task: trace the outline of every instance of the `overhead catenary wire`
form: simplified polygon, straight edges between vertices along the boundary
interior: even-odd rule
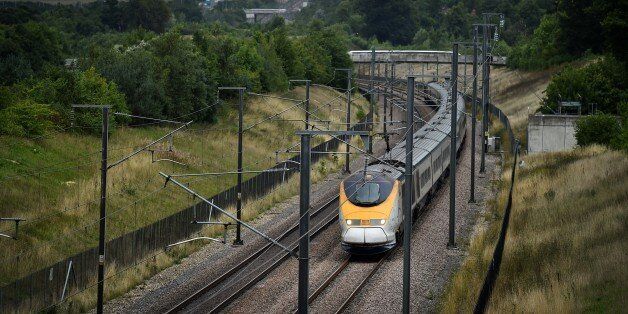
[[[86,232],[87,227],[93,226],[98,223],[102,220],[107,218],[111,218],[114,214],[128,209],[156,194],[164,190],[165,188],[164,186],[160,186],[160,187],[130,202],[123,206],[119,207],[112,211],[107,212],[107,213],[104,217],[96,219],[80,226],[70,229],[69,232],[63,233],[38,245],[30,247],[26,250],[19,253],[13,256],[5,257],[1,259],[3,263],[9,260],[18,258],[28,252],[34,251],[44,247],[50,247],[49,243],[58,240],[62,238],[67,238],[70,236],[78,234],[82,232]]]
[[[104,279],[109,279],[123,272],[133,268],[135,266],[130,266],[126,268],[117,272],[113,275],[109,276],[106,278]],[[93,285],[71,295],[72,296],[77,295],[75,294],[81,293],[87,290],[91,287],[95,287],[94,286],[99,283],[94,283]],[[139,262],[142,262],[160,254],[162,254],[165,252],[159,252],[155,254],[146,258]],[[62,302],[56,303],[59,304],[65,301],[60,301]],[[332,211],[332,213],[333,215],[335,211]],[[342,206],[342,204],[339,205]]]

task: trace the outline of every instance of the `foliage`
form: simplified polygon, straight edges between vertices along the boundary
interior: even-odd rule
[[[508,67],[529,70],[541,69],[573,59],[574,58],[560,49],[559,29],[558,18],[554,15],[547,15],[542,18],[539,27],[534,32],[532,36],[521,41],[518,45],[514,47],[509,55],[508,62]]]
[[[557,4],[557,11],[545,16],[532,36],[521,41],[510,56],[509,67],[529,70],[546,68],[550,66],[581,57],[591,53],[597,54],[610,53],[625,66],[626,56],[624,47],[628,35],[628,23],[625,17],[628,12],[628,2],[622,1],[586,0],[581,1],[559,0]]]
[[[369,37],[374,36],[381,40],[389,40],[394,44],[409,44],[417,29],[417,25],[414,21],[417,15],[416,9],[411,0],[394,0],[382,2],[375,0],[356,0],[354,5],[364,17],[364,27],[362,28],[363,36]]]
[[[271,36],[267,36],[261,33],[257,33],[255,36],[259,54],[263,61],[263,67],[260,78],[263,89],[269,91],[274,91],[285,90],[288,85],[288,78],[282,65],[282,61],[274,47]]]
[[[500,35],[510,47],[523,36],[530,35],[539,23],[542,16],[553,11],[556,5],[550,0],[486,0],[464,1],[428,0],[404,0],[384,1],[362,0],[317,0],[301,11],[295,21],[297,27],[305,28],[313,19],[319,19],[326,25],[338,24],[345,25],[349,34],[359,34],[362,38],[381,43],[388,42],[395,46],[404,45],[410,48],[442,49],[449,48],[451,40],[463,40],[471,37],[471,22],[480,22],[482,12],[504,12],[506,21],[505,29],[500,29]],[[488,22],[497,22],[494,18]],[[425,33],[430,33],[429,39]]]
[[[298,50],[297,44],[293,41],[288,39],[287,32],[285,27],[281,27],[274,30],[271,35],[272,37],[272,45],[282,62],[282,66],[288,78],[293,79],[299,79],[304,78],[306,69],[301,57],[298,53],[297,48]]]
[[[615,116],[607,114],[598,114],[594,115],[584,116],[577,120],[575,128],[576,133],[575,134],[576,139],[579,146],[586,146],[594,144],[599,144],[607,146],[616,146],[621,132],[621,128],[617,119]]]
[[[628,102],[625,101],[620,104],[619,108],[620,114],[620,118],[622,129],[620,134],[614,146],[616,148],[621,149],[628,152]]]
[[[59,32],[42,23],[28,22],[27,23],[8,26],[0,25],[0,85],[7,85],[41,72],[47,65],[60,63],[62,58]]]
[[[0,134],[18,136],[39,136],[45,134],[48,130],[52,129],[57,116],[56,112],[51,109],[49,105],[38,104],[31,101],[25,100],[0,110]]]
[[[0,134],[6,134],[20,136],[42,135],[53,127],[68,127],[72,125],[87,132],[98,132],[101,127],[101,116],[100,111],[93,109],[71,109],[73,104],[84,104],[107,105],[111,106],[111,112],[127,112],[124,95],[118,91],[117,84],[107,81],[91,67],[85,71],[72,71],[50,68],[39,81],[25,82],[2,88],[0,94],[4,100],[0,104],[0,121],[1,127]],[[126,122],[125,118],[121,117],[111,118],[112,129],[119,122]]]
[[[117,0],[107,0],[101,17],[103,22],[113,29],[121,31],[128,29],[139,28],[139,27],[156,32],[161,33],[165,31],[171,17],[171,13],[170,9],[164,0],[131,0],[127,2],[120,2]]]
[[[577,68],[569,66],[553,77],[546,90],[546,96],[543,102],[542,112],[549,113],[557,110],[559,101],[580,101],[582,105],[582,110],[584,114],[593,113],[590,108],[594,107],[599,111],[611,114],[618,114],[618,105],[622,102],[628,101],[628,93],[626,89],[628,82],[628,74],[622,64],[610,56],[581,68]]]
[[[206,108],[210,101],[210,87],[214,87],[209,80],[209,75],[207,75],[207,68],[205,59],[201,56],[200,52],[191,40],[183,38],[177,31],[171,31],[155,39],[148,47],[160,61],[159,66],[159,70],[162,75],[164,86],[165,95],[167,100],[164,107],[164,114],[169,117],[176,117],[184,115],[189,115],[191,112]]]

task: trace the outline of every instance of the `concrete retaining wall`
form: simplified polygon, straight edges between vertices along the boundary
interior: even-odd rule
[[[528,146],[528,153],[534,153],[570,150],[577,146],[575,135],[575,123],[579,116],[567,115],[530,115],[527,132]]]

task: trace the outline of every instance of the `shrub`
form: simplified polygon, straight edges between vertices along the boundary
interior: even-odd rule
[[[49,105],[38,104],[30,101],[23,101],[16,104],[0,110],[0,134],[18,136],[36,136],[44,134],[54,126],[53,122],[58,116],[56,112],[51,109]]]
[[[558,40],[560,30],[556,16],[552,15],[546,15],[542,18],[539,26],[529,38],[522,39],[518,45],[513,48],[509,54],[508,62],[508,67],[517,69],[532,70],[538,70],[567,61],[574,59],[562,50]]]
[[[118,89],[115,83],[106,81],[106,79],[96,72],[93,67],[84,72],[61,70],[49,73],[46,78],[39,81],[28,91],[28,98],[37,103],[48,103],[61,116],[60,122],[64,125],[68,126],[72,124],[89,132],[99,132],[101,125],[100,111],[83,109],[72,110],[71,104],[80,104],[111,105],[111,112],[126,112],[127,108],[124,96]],[[123,122],[128,120],[123,117],[117,117],[111,120],[112,128],[115,127],[115,122]]]
[[[552,78],[546,90],[546,97],[543,102],[544,106],[541,110],[549,114],[549,107],[556,111],[559,101],[580,101],[582,105],[582,113],[595,113],[590,111],[591,105],[595,105],[597,110],[605,113],[614,114],[618,114],[618,104],[624,101],[628,100],[628,92],[626,91],[627,75],[625,68],[622,64],[612,57],[608,56],[602,60],[593,63],[581,68],[577,68],[569,66]]]
[[[575,128],[575,136],[579,146],[587,146],[593,144],[601,144],[607,146],[615,146],[619,139],[621,131],[621,128],[617,119],[617,118],[612,115],[606,114],[595,114],[597,115],[584,116],[577,120]]]

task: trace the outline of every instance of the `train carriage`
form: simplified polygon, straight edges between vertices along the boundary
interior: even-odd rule
[[[370,254],[379,253],[392,248],[401,240],[403,216],[402,205],[406,149],[404,141],[395,146],[381,158],[345,179],[340,185],[340,206],[339,221],[341,233],[341,244],[344,250],[356,254]],[[449,173],[450,149],[451,110],[448,105],[449,93],[445,86],[437,83],[428,83],[428,91],[437,101],[439,106],[432,119],[413,134],[413,184],[412,207],[415,214],[422,208],[426,200],[442,179]],[[456,102],[459,112],[457,124],[457,140],[456,147],[459,151],[466,132],[463,96],[459,94]]]

